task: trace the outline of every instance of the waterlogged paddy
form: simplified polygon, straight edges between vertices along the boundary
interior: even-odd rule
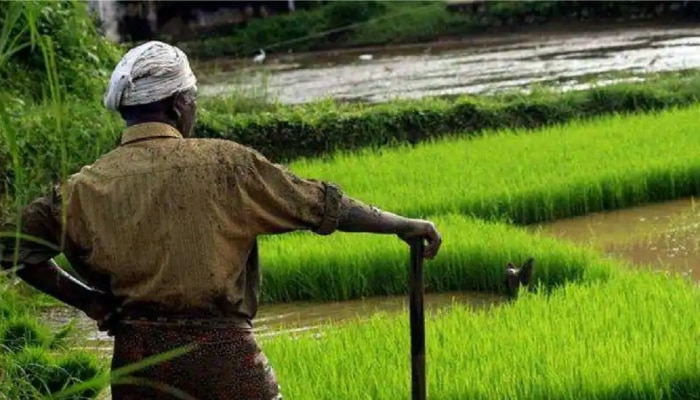
[[[356,51],[333,51],[295,56],[269,57],[264,68],[268,74],[266,82],[268,92],[284,103],[302,103],[326,97],[345,100],[378,102],[396,98],[417,98],[428,96],[470,93],[486,93],[522,87],[536,83],[557,87],[565,90],[589,88],[591,77],[606,74],[626,73],[636,75],[632,79],[640,79],[643,73],[679,70],[700,67],[700,28],[692,26],[681,28],[646,27],[632,28],[613,28],[595,32],[546,32],[500,36],[449,43],[433,43],[397,48],[380,48],[361,51],[372,56],[372,60],[360,61]],[[251,79],[252,71],[244,71],[240,65],[229,60],[218,60],[201,67],[202,84],[201,93],[206,96],[229,93],[242,87],[259,85],[259,79]],[[247,84],[235,79],[243,70]],[[599,84],[616,83],[616,79],[607,79]],[[209,73],[210,66],[221,73]]]
[[[530,226],[532,230],[542,229],[544,233],[579,244],[591,246],[609,255],[629,261],[635,265],[648,266],[656,270],[665,270],[690,276],[696,281],[700,281],[700,268],[698,264],[700,253],[700,210],[694,198],[679,200],[601,213],[594,213],[580,217],[561,220],[550,223]]]

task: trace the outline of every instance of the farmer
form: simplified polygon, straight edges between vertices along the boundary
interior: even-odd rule
[[[150,384],[112,382],[112,399],[172,399],[165,391],[173,389],[197,399],[282,399],[276,376],[253,336],[252,328],[257,309],[261,279],[258,262],[257,236],[303,230],[326,236],[336,231],[393,234],[404,240],[427,239],[425,258],[433,259],[441,246],[441,237],[432,222],[403,217],[374,208],[347,197],[333,184],[299,178],[280,165],[273,164],[254,150],[231,141],[190,138],[196,116],[196,80],[185,54],[178,48],[152,40],[127,52],[114,71],[103,102],[108,109],[118,111],[127,123],[118,146],[53,189],[53,195],[36,199],[24,209],[20,231],[49,243],[21,240],[17,261],[19,276],[31,285],[80,310],[98,322],[98,327],[115,336],[112,369],[135,363],[147,357],[180,348],[187,353],[132,374]],[[51,260],[62,251],[87,285],[71,277]],[[15,241],[4,239],[3,267],[13,267]],[[64,220],[60,202],[66,204]]]

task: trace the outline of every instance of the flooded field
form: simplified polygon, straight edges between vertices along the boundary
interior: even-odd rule
[[[283,103],[301,103],[328,97],[344,100],[378,102],[392,99],[468,93],[489,93],[506,89],[521,88],[536,83],[568,90],[588,88],[592,77],[600,77],[598,84],[613,83],[621,79],[610,79],[621,73],[629,75],[625,79],[641,79],[643,73],[690,69],[700,67],[700,27],[673,28],[643,27],[593,32],[562,32],[520,34],[468,41],[426,44],[387,49],[367,49],[362,52],[342,51],[269,58],[261,68],[243,69],[241,65],[221,60],[200,67],[207,73],[200,73],[202,95],[211,96],[259,86],[263,70],[268,92]],[[361,61],[360,54],[367,54],[370,59]]]
[[[689,276],[696,281],[700,281],[700,214],[700,210],[694,198],[680,200],[631,208],[623,210],[594,214],[530,227],[530,229],[542,231],[558,238],[593,247],[611,256],[626,260],[638,266],[647,266],[657,270],[664,270]]]

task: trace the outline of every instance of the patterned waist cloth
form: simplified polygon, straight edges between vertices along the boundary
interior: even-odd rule
[[[124,377],[134,382],[120,383],[118,379],[112,382],[112,400],[160,399],[235,400],[282,400],[276,376],[267,359],[255,339],[252,327],[240,323],[241,319],[232,319],[169,317],[139,315],[124,315],[114,333],[115,340],[112,367],[113,371],[117,369],[169,351],[180,349],[185,353],[167,359],[152,366],[135,371]]]

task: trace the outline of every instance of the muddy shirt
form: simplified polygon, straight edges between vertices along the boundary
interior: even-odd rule
[[[257,235],[309,230],[323,235],[332,233],[336,229],[342,193],[336,186],[324,182],[299,178],[281,166],[271,163],[256,151],[231,141],[212,139],[184,139],[176,129],[162,123],[145,123],[126,128],[118,147],[70,177],[57,194],[49,198],[38,199],[24,210],[23,232],[44,238],[54,243],[60,243],[60,225],[65,227],[64,252],[85,279],[96,288],[110,290],[114,295],[124,297],[127,308],[157,311],[178,315],[191,313],[235,317],[247,324],[256,315],[261,279],[258,261]],[[44,246],[23,246],[23,256],[46,259],[59,253]],[[65,202],[65,224],[60,224],[60,195]],[[12,257],[10,245],[2,254],[5,261]]]

